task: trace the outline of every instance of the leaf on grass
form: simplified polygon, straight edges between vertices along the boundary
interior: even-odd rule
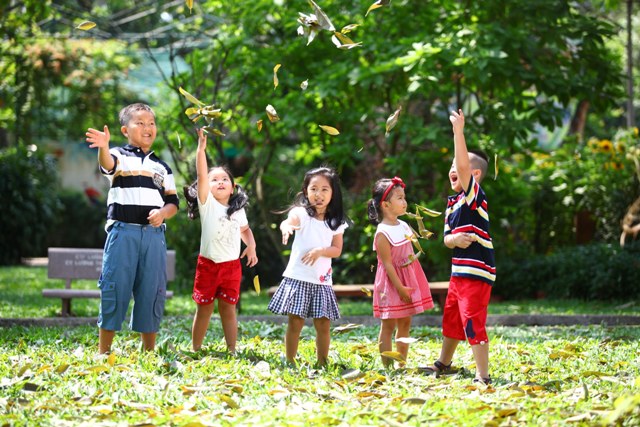
[[[186,0],[186,4],[189,9],[189,10],[191,14],[192,8],[193,10],[194,1],[195,0]]]
[[[397,110],[392,114],[390,115],[386,121],[386,127],[385,136],[388,136],[391,130],[396,126],[402,108],[400,105]]]
[[[111,353],[107,358],[107,364],[112,367],[114,366],[116,361],[116,357],[115,353]]]
[[[279,121],[280,119],[275,109],[272,105],[268,104],[266,108],[266,112],[269,119],[271,123],[273,123]]]
[[[281,66],[281,64],[276,64],[273,69],[273,75],[274,91],[278,86],[279,82],[277,74],[278,71]]]
[[[502,418],[514,415],[518,412],[517,408],[504,408],[496,411],[497,416],[501,418]]]
[[[335,128],[331,126],[325,125],[318,125],[324,132],[330,135],[335,136],[340,134],[340,132]]]
[[[283,389],[272,389],[267,392],[269,395],[277,399],[281,399],[287,397],[291,394],[289,390]]]
[[[188,92],[181,87],[179,87],[179,92],[190,102],[199,106],[203,107],[205,104],[196,98]]]
[[[25,382],[22,388],[24,391],[35,392],[39,391],[40,387],[38,384],[33,383],[29,382]]]
[[[17,373],[17,377],[21,377],[30,369],[31,365],[32,364],[28,363],[21,367]]]
[[[381,353],[381,356],[395,360],[402,363],[405,363],[405,360],[403,356],[399,352],[393,351],[385,351]]]
[[[391,0],[378,0],[375,2],[370,6],[365,14],[365,18],[368,14],[368,13],[374,10],[384,6],[390,4]]]
[[[409,337],[400,337],[395,340],[397,342],[408,344],[410,344],[418,341],[418,339],[417,338]]]
[[[109,415],[113,413],[113,407],[108,405],[98,405],[94,406],[89,408],[89,409],[95,412],[97,412],[104,415]]]
[[[96,23],[91,21],[83,21],[83,22],[77,25],[76,28],[81,30],[86,31],[96,27]]]
[[[498,155],[499,154],[495,153],[494,158],[494,180],[497,180],[498,172],[499,172],[498,167]]]
[[[256,274],[253,279],[253,282],[254,288],[257,294],[259,295],[261,291],[260,283],[258,274],[257,276]]]
[[[239,408],[239,404],[233,399],[230,397],[224,394],[220,394],[219,396],[220,400],[229,406],[230,408],[235,409]]]
[[[353,381],[358,379],[364,376],[366,374],[362,373],[359,369],[347,369],[341,372],[341,378],[347,381]]]
[[[372,295],[372,291],[369,288],[365,287],[361,287],[361,291],[369,297],[373,296]]]
[[[65,372],[69,367],[71,365],[64,363],[60,365],[55,369],[55,371],[57,374],[61,374]]]
[[[307,89],[308,85],[308,79],[304,81],[300,84],[300,87],[303,91]]]
[[[346,332],[362,327],[363,326],[359,324],[355,324],[349,323],[347,324],[338,326],[334,328],[334,333],[338,334]]]
[[[402,399],[403,404],[404,403],[413,404],[423,405],[422,404],[426,403],[426,399],[417,397],[409,397]]]

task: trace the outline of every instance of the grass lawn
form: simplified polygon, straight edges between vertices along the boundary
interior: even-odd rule
[[[64,280],[47,278],[46,267],[0,267],[0,318],[54,317],[59,314],[61,303],[59,299],[42,297],[42,288],[64,288]],[[569,300],[529,300],[525,301],[509,301],[491,302],[489,309],[489,314],[615,314],[640,315],[640,301],[613,302]],[[241,314],[250,315],[263,315],[270,314],[266,308],[269,301],[265,291],[259,296],[253,291],[243,292],[241,299]],[[189,292],[175,293],[173,298],[166,302],[166,315],[191,315],[195,308]],[[364,298],[359,300],[340,299],[340,308],[342,316],[365,315],[372,315],[371,300]],[[82,317],[87,316],[98,316],[98,299],[75,299],[72,303],[72,309],[75,315]],[[79,289],[95,289],[97,283],[92,280],[75,280],[72,286]],[[441,314],[438,307],[428,314]]]
[[[211,323],[203,351],[191,353],[188,317],[167,317],[163,323],[156,352],[140,353],[138,336],[125,330],[117,335],[111,356],[96,356],[97,332],[95,327],[58,328],[20,327],[0,329],[0,425],[25,426],[95,425],[142,426],[408,426],[436,425],[445,426],[551,426],[640,425],[640,328],[591,326],[563,327],[491,327],[491,366],[494,385],[488,388],[472,383],[474,365],[468,345],[460,346],[453,363],[458,372],[438,377],[424,374],[418,368],[436,359],[441,341],[438,328],[420,327],[412,331],[418,342],[412,343],[407,364],[384,370],[377,349],[377,327],[362,327],[339,335],[333,330],[329,366],[321,369],[314,368],[314,329],[303,328],[297,368],[282,363],[284,325],[255,322],[241,323],[238,354],[234,357],[224,351],[220,321]]]

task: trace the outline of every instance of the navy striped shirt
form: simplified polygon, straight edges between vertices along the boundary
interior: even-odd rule
[[[481,280],[491,285],[494,283],[496,272],[493,245],[489,232],[489,217],[487,200],[484,192],[473,176],[471,176],[468,189],[448,198],[447,208],[445,214],[445,223],[444,234],[471,233],[475,235],[478,240],[465,249],[457,247],[453,249],[452,266],[452,276],[466,277]]]
[[[174,176],[169,166],[161,160],[151,151],[146,154],[139,148],[128,144],[123,147],[110,148],[110,152],[115,162],[114,170],[107,171],[100,167],[102,173],[109,179],[111,184],[108,194],[107,228],[115,221],[144,225],[149,224],[147,218],[151,209],[159,209],[169,203],[179,206]]]

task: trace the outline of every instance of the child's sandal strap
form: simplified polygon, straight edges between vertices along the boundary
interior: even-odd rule
[[[449,365],[446,365],[438,360],[437,359],[434,363],[434,365],[438,370],[438,372],[445,372],[451,369],[452,363],[451,361]]]

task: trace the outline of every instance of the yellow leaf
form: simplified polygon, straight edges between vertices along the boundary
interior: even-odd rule
[[[359,328],[363,325],[357,324],[347,323],[349,324],[341,325],[339,326],[334,328],[334,333],[341,333],[349,331],[355,329]]]
[[[426,403],[426,399],[417,397],[409,397],[402,399],[403,404],[404,403],[415,404],[423,405],[422,404]]]
[[[116,357],[115,353],[110,353],[107,359],[107,364],[112,367],[114,366],[116,361]]]
[[[202,128],[205,133],[211,133],[217,136],[223,137],[226,136],[224,133],[217,129],[210,126],[205,126]]]
[[[443,213],[433,210],[429,209],[420,205],[416,205],[417,208],[427,215],[433,217],[437,217],[441,215]]]
[[[194,0],[186,0],[186,4],[190,11],[191,12],[193,8],[194,2]]]
[[[386,357],[403,363],[406,361],[405,360],[402,355],[398,352],[394,351],[385,351],[380,354],[384,357]]]
[[[271,123],[273,123],[279,121],[280,119],[275,109],[272,105],[268,104],[266,108],[266,112],[269,119]]]
[[[397,123],[402,108],[400,105],[397,110],[392,114],[390,115],[386,121],[386,127],[385,136],[388,136],[390,131],[394,128]]]
[[[69,367],[71,365],[64,363],[60,365],[55,369],[55,371],[56,373],[61,374],[66,371]]]
[[[179,91],[186,99],[192,103],[200,106],[204,106],[205,105],[204,103],[200,101],[188,92],[181,87],[179,87]]]
[[[515,408],[505,408],[496,411],[497,415],[502,418],[514,415],[519,411]]]
[[[96,27],[96,23],[95,23],[91,21],[85,21],[79,24],[78,24],[76,28],[84,31],[89,30],[95,27]]]
[[[230,408],[235,409],[239,408],[239,407],[238,403],[234,401],[231,397],[230,397],[226,395],[222,394],[220,395],[219,396],[220,400],[227,404]]]
[[[254,287],[258,295],[260,294],[261,290],[259,279],[259,276],[257,275],[255,275],[253,281]]]
[[[308,79],[304,81],[300,84],[300,86],[302,90],[306,90],[308,86]]]
[[[263,121],[264,120],[260,119],[258,121],[257,119],[256,125],[259,133],[260,132],[261,132],[263,125]]]
[[[496,180],[498,175],[498,156],[497,152],[494,156],[494,180]]]
[[[356,29],[359,25],[360,24],[350,24],[343,27],[340,32],[343,34],[346,34]]]
[[[324,125],[319,125],[320,128],[325,132],[330,135],[335,136],[340,134],[340,132],[335,128],[330,126]]]
[[[341,32],[334,32],[334,34],[336,37],[341,43],[342,44],[355,44],[355,42]]]
[[[363,287],[361,287],[361,291],[367,295],[369,297],[373,296],[372,295],[372,291],[369,288]]]
[[[273,70],[273,74],[274,90],[278,87],[279,81],[277,75],[277,73],[279,69],[281,66],[281,64],[276,64]]]
[[[367,11],[365,15],[365,17],[367,16],[369,12],[376,9],[384,6],[390,4],[390,1],[392,0],[378,0],[372,4]]]

